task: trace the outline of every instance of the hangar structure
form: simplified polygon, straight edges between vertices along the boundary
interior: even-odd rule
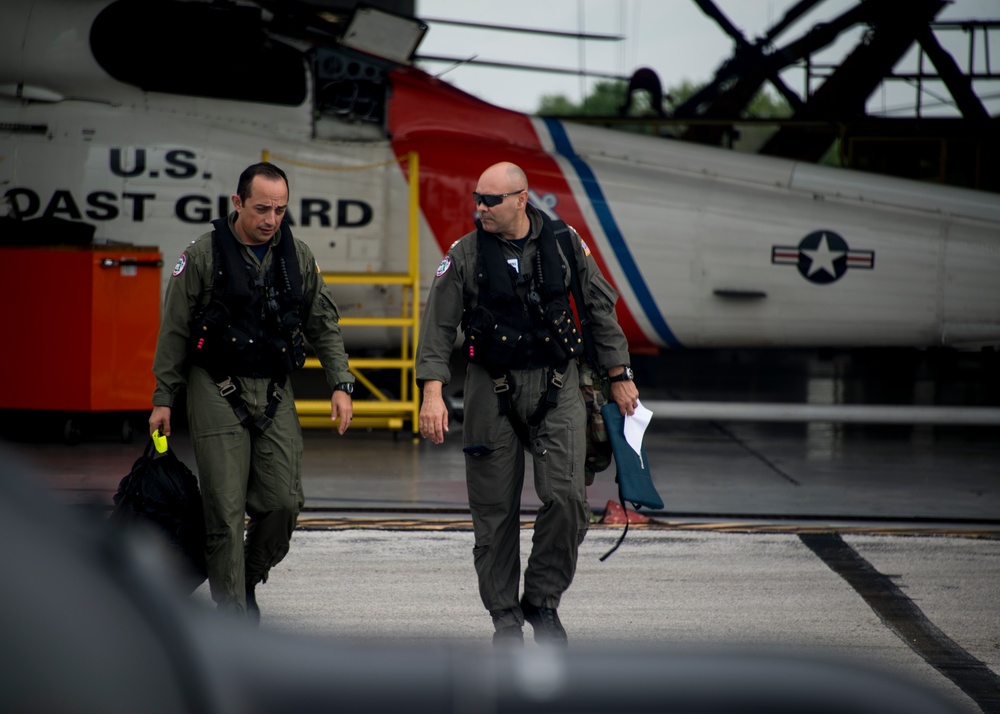
[[[748,38],[732,23],[714,0],[691,0],[733,40],[733,54],[722,61],[713,78],[692,96],[671,107],[664,107],[664,91],[654,69],[644,68],[621,80],[628,82],[628,99],[618,116],[565,116],[561,119],[613,126],[642,124],[666,136],[709,145],[732,146],[742,134],[761,133],[767,137],[753,147],[757,153],[809,162],[830,161],[849,168],[1000,193],[1000,118],[990,115],[980,88],[1000,89],[1000,75],[991,56],[990,41],[1000,38],[1000,18],[938,19],[951,0],[911,0],[903,5],[896,0],[857,0],[829,21],[809,25],[801,34],[793,34],[828,0],[798,0],[760,37]],[[883,83],[910,86],[914,104],[898,116],[875,116],[867,110],[867,102]],[[752,100],[769,83],[787,103],[791,112],[786,118],[754,118],[748,109]],[[562,72],[608,77],[600,73],[454,57],[433,57],[417,54],[415,60],[477,64],[509,69]],[[824,64],[815,58],[832,44],[850,39],[855,45],[837,65]],[[647,117],[623,116],[634,92],[647,91],[653,112]],[[544,29],[504,27],[424,18],[427,22],[483,27],[514,32],[546,33]],[[385,0],[379,6],[396,13],[413,14],[414,2]],[[349,16],[353,1],[311,0]],[[791,68],[799,69],[805,81],[796,89],[781,74]],[[918,65],[913,72],[900,69],[903,59],[916,49]],[[945,46],[963,46],[963,52],[951,52]],[[941,106],[955,108],[944,117]],[[597,38],[581,34],[580,40]]]
[[[911,0],[902,12],[900,4],[891,0],[868,0],[858,2],[830,22],[814,26],[800,36],[778,43],[791,24],[823,0],[800,0],[760,38],[748,41],[711,0],[692,0],[734,40],[734,54],[723,62],[712,81],[672,111],[674,120],[693,120],[681,136],[702,143],[721,144],[737,119],[745,118],[748,103],[767,81],[789,104],[793,112],[759,150],[761,154],[817,162],[839,141],[841,164],[852,168],[991,191],[1000,191],[1000,125],[975,90],[976,82],[998,82],[1000,74],[990,63],[990,34],[1000,29],[1000,20],[937,21],[948,0]],[[866,111],[866,102],[883,82],[904,82],[915,87],[913,114],[905,118],[876,117]],[[814,65],[812,56],[858,25],[865,28],[860,40],[838,66]],[[805,69],[805,91],[795,92],[778,74],[796,63]],[[956,58],[941,44],[941,33],[961,33],[966,43],[967,57]],[[928,114],[927,100],[953,104],[961,116],[947,119]],[[903,73],[894,69],[912,48],[919,50],[917,72]]]

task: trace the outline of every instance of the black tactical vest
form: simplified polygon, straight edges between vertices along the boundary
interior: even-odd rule
[[[463,353],[470,362],[483,365],[492,370],[537,368],[559,364],[582,353],[583,343],[570,307],[564,275],[569,268],[563,264],[558,251],[556,233],[569,231],[563,221],[551,221],[541,213],[542,229],[538,239],[538,247],[531,266],[522,266],[521,272],[514,270],[503,256],[499,237],[485,232],[477,220],[477,266],[478,300],[476,305],[468,305],[463,323],[465,334]]]
[[[305,356],[302,323],[303,304],[302,278],[290,229],[283,223],[281,227],[281,238],[272,248],[272,260],[262,274],[242,257],[240,243],[233,234],[226,218],[213,221],[212,245],[213,257],[213,287],[210,301],[194,318],[191,333],[192,363],[203,367],[213,375],[256,377],[281,377],[303,366]]]

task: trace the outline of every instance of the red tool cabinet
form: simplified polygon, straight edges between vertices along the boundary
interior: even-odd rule
[[[0,401],[1,409],[93,412],[151,410],[151,397],[155,384],[151,369],[159,326],[162,254],[153,247],[93,246],[0,247],[0,263],[4,268],[4,291],[0,342],[0,374],[4,375]]]

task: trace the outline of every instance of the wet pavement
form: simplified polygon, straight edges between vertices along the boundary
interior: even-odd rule
[[[974,429],[842,427],[830,424],[771,424],[659,422],[655,418],[644,439],[654,483],[665,504],[656,518],[708,520],[855,522],[910,521],[930,527],[939,522],[958,528],[991,527],[1000,530],[1000,440],[995,429]],[[349,517],[407,516],[416,518],[468,514],[460,424],[456,424],[442,446],[380,432],[338,434],[314,430],[306,431],[303,467],[307,514],[339,513]],[[64,501],[110,506],[112,494],[143,448],[137,444],[99,443],[63,444],[13,444],[15,451],[36,467]],[[588,502],[597,513],[618,498],[613,465],[588,488]],[[188,435],[180,432],[171,439],[172,449],[195,471]],[[540,505],[531,484],[529,464],[522,504],[526,518]]]
[[[764,422],[657,418],[655,414],[644,439],[654,484],[666,504],[655,516],[670,519],[715,519],[852,521],[911,520],[917,522],[1000,526],[1000,426],[838,424],[829,422]],[[761,403],[1000,407],[1000,379],[995,361],[950,354],[933,359],[906,351],[823,358],[807,352],[735,353],[713,351],[635,360],[642,401],[677,400]],[[467,513],[461,422],[454,418],[444,445],[436,446],[407,432],[349,431],[343,438],[331,430],[306,429],[303,468],[307,512],[342,512],[366,515],[410,513],[416,515]],[[137,433],[133,443],[121,443],[117,422],[86,432],[79,444],[67,445],[60,438],[58,420],[20,436],[11,446],[33,464],[64,500],[108,505],[118,482],[141,452],[144,414],[129,415]],[[613,465],[588,490],[588,500],[596,513],[618,498]],[[170,443],[182,460],[196,469],[188,436],[182,422]],[[530,459],[522,503],[527,517],[539,504],[531,486]]]

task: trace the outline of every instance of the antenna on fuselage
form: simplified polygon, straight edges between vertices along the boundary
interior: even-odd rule
[[[470,63],[474,61],[479,55],[476,53],[465,59],[456,60],[453,64],[442,71],[434,75],[437,79],[441,77],[448,72],[464,64]]]

